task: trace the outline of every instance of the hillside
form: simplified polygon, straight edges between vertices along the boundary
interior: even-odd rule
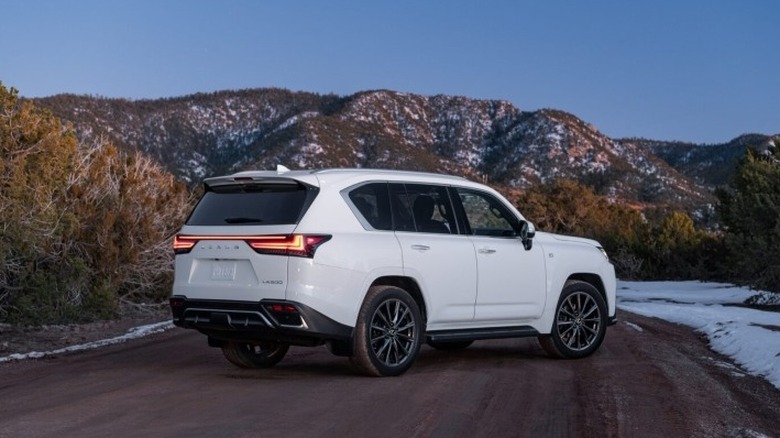
[[[627,142],[633,142],[647,149],[679,171],[698,182],[710,186],[725,185],[734,174],[738,160],[744,156],[745,149],[750,147],[765,151],[772,145],[772,137],[759,134],[746,134],[732,140],[728,143],[711,145],[701,145],[677,142],[664,142],[640,139],[623,140]]]
[[[133,101],[86,96],[61,95],[35,100],[72,124],[83,141],[103,137],[124,148],[141,150],[159,161],[178,177],[194,185],[204,177],[251,168],[270,168],[281,163],[291,168],[360,167],[397,168],[459,174],[510,189],[520,189],[561,178],[574,179],[617,201],[639,205],[666,205],[691,211],[706,211],[713,201],[712,188],[725,182],[746,145],[760,146],[770,139],[764,136],[741,137],[727,144],[706,146],[635,139],[611,139],[572,114],[556,110],[522,111],[506,101],[480,100],[449,96],[422,96],[383,90],[362,92],[345,97],[272,89],[257,89],[200,94],[166,99]]]

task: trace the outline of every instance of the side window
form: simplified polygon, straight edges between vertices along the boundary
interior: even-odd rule
[[[348,195],[351,202],[357,209],[359,213],[368,224],[375,229],[380,230],[392,230],[392,225],[388,186],[386,183],[372,183],[360,186],[350,191]]]
[[[422,184],[405,184],[408,200],[407,204],[411,209],[411,215],[417,232],[449,234],[457,234],[457,227],[455,224],[452,206],[448,194],[447,188],[443,186],[439,186]]]
[[[414,221],[412,215],[412,209],[407,194],[405,185],[398,183],[389,184],[390,197],[391,201],[393,222],[395,231],[415,231]]]
[[[490,194],[472,190],[458,188],[457,191],[462,204],[465,215],[472,234],[476,235],[495,236],[515,236],[519,226],[518,220],[506,206],[496,198]]]

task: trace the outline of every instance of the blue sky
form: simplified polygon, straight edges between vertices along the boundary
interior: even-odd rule
[[[510,101],[522,110],[553,108],[571,112],[611,136],[717,143],[748,132],[780,134],[780,0],[655,0],[651,2],[617,0],[507,1],[359,1],[166,0],[84,1],[0,0],[0,82],[28,97],[72,93],[136,99],[166,97],[226,89],[270,87],[344,95],[367,89],[388,89],[426,95],[443,94]]]

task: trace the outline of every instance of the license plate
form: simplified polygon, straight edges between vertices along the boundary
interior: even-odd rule
[[[220,281],[231,281],[235,280],[236,274],[236,263],[214,263],[212,267],[211,276],[211,280]]]

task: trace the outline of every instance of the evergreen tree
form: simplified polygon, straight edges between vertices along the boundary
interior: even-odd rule
[[[719,190],[717,195],[720,202],[718,209],[725,231],[725,244],[728,251],[730,272],[734,280],[762,289],[780,292],[780,210],[780,152],[776,146],[780,143],[780,139],[774,139],[775,146],[764,153],[749,148],[741,161],[736,173],[728,188]]]
[[[71,165],[77,152],[78,143],[74,134],[68,130],[49,112],[19,99],[17,89],[6,89],[0,82],[0,224],[0,316],[2,320],[20,306],[38,309],[43,319],[55,319],[70,312],[72,303],[77,300],[72,292],[80,289],[83,282],[83,265],[77,261],[63,258],[69,247],[61,238],[64,225],[61,206],[65,204],[67,182]]]
[[[693,221],[688,214],[678,211],[673,211],[665,216],[657,226],[653,227],[651,243],[649,250],[649,261],[647,274],[655,278],[674,280],[699,280],[712,277],[713,262],[704,248],[712,248],[717,240],[715,236],[710,233],[696,229]]]

